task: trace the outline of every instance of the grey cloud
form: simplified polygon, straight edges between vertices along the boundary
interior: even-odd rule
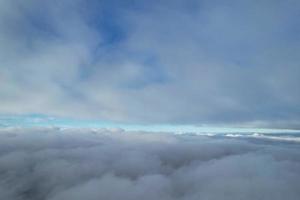
[[[8,200],[44,199],[51,200],[74,199],[159,199],[166,200],[177,199],[181,200],[206,199],[286,199],[291,200],[299,198],[300,163],[299,144],[281,141],[267,142],[258,138],[254,139],[222,137],[212,137],[196,135],[175,135],[168,133],[151,133],[102,130],[79,129],[35,128],[28,129],[16,128],[9,128],[0,130],[0,198]]]
[[[145,48],[152,49],[167,68],[174,82],[168,86],[159,88],[153,87],[146,92],[154,92],[146,96],[156,103],[154,109],[165,109],[167,114],[172,120],[180,122],[185,121],[195,121],[222,123],[240,123],[258,120],[270,122],[279,120],[284,128],[290,126],[288,122],[293,118],[297,121],[298,110],[296,105],[299,94],[296,84],[299,74],[298,66],[299,60],[297,47],[290,43],[293,36],[283,32],[293,27],[292,26],[300,5],[296,2],[288,2],[283,6],[277,2],[273,4],[268,1],[262,3],[242,2],[219,3],[203,1],[199,7],[194,7],[198,12],[192,14],[181,7],[165,7],[158,5],[146,14],[134,15],[132,18],[137,28],[129,45],[133,48],[141,50]],[[168,105],[161,103],[162,99],[172,99],[172,103]],[[157,92],[161,98],[155,99]]]

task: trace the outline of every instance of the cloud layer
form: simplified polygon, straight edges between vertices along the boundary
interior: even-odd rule
[[[177,135],[161,133],[126,132],[117,129],[111,130],[40,128],[30,129],[7,128],[0,131],[0,199],[13,200],[47,200],[84,199],[88,200],[105,199],[109,200],[122,199],[135,200],[139,199],[182,200],[207,199],[212,200],[216,199],[232,200],[249,199],[298,200],[300,195],[300,162],[299,143],[255,138],[237,138],[218,136]]]
[[[300,62],[299,23],[300,4],[298,0],[227,1],[188,0],[162,1],[110,1],[56,0],[44,2],[33,0],[24,1],[16,0],[0,0],[0,101],[0,112],[7,114],[18,114],[39,113],[56,116],[90,118],[126,122],[143,123],[220,124],[257,127],[299,128],[300,114],[299,66]]]

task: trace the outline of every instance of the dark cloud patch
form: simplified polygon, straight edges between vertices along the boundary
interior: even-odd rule
[[[221,199],[267,199],[283,199],[294,200],[299,199],[300,162],[299,143],[288,143],[279,141],[272,143],[264,142],[260,143],[241,137],[214,137],[195,135],[177,135],[160,133],[125,132],[121,130],[109,131],[110,130],[37,128],[33,129],[7,128],[0,131],[0,199],[13,200],[42,200],[85,199],[89,200],[104,199],[150,199],[172,200]]]

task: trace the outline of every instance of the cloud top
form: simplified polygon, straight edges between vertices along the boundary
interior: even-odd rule
[[[215,136],[179,135],[160,133],[126,132],[121,130],[81,129],[60,129],[50,128],[20,129],[12,128],[0,130],[0,198],[8,200],[44,200],[83,199],[91,200],[102,199],[150,199],[172,200],[215,199],[235,200],[242,199],[271,199],[278,200],[283,199],[294,200],[299,199],[300,161],[299,144],[293,142],[255,138],[238,138]]]

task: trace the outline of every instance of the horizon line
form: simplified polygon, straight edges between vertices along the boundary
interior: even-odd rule
[[[248,127],[226,126],[203,125],[183,124],[176,124],[160,123],[162,124],[155,123],[151,124],[133,123],[125,123],[109,121],[93,120],[85,120],[65,118],[54,117],[38,114],[33,114],[29,115],[0,115],[0,128],[20,127],[22,128],[47,127],[70,128],[75,128],[114,129],[118,128],[122,129],[126,131],[138,131],[161,132],[188,133],[252,133],[258,132],[259,133],[300,133],[299,129],[262,128]]]

